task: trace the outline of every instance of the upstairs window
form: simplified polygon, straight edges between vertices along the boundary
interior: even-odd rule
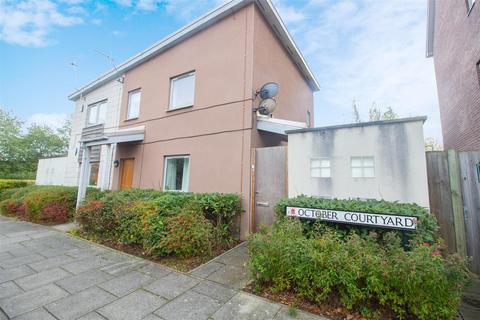
[[[351,157],[351,173],[353,178],[374,178],[375,176],[375,170],[374,157]]]
[[[318,178],[330,178],[331,174],[330,159],[324,158],[312,158],[310,164],[310,169],[311,177]]]
[[[169,110],[173,110],[193,106],[194,102],[195,72],[192,72],[175,77],[170,80],[170,97]]]
[[[129,92],[128,98],[127,119],[134,119],[139,117],[140,101],[141,97],[141,93],[140,89],[139,89]]]
[[[164,182],[163,191],[181,191],[186,192],[188,191],[189,175],[189,164],[190,156],[169,156],[165,158],[165,165]]]
[[[105,100],[88,106],[87,123],[88,126],[100,124],[102,124],[105,122],[106,114],[106,108],[107,100]]]

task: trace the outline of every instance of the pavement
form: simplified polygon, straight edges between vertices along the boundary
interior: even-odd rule
[[[459,314],[456,319],[469,320],[476,320],[480,319],[480,279],[476,278],[472,282],[463,295],[461,304],[459,310]]]
[[[52,228],[0,216],[0,320],[7,319],[63,320],[74,319],[89,320],[106,319],[189,320],[213,319],[220,320],[251,319],[265,320],[310,319],[327,320],[298,310],[293,318],[288,313],[288,307],[239,290],[249,281],[246,266],[248,259],[246,244],[242,244],[186,274],[103,246],[70,236],[64,232],[71,226]]]

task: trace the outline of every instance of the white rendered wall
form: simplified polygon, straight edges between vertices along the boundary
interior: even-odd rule
[[[88,105],[107,99],[107,107],[105,125],[105,130],[111,130],[118,127],[123,84],[116,80],[114,80],[89,93],[75,102],[75,111],[72,120],[72,128],[69,146],[65,175],[65,185],[75,186],[78,184],[79,166],[78,158],[79,146],[79,142],[81,138],[82,129],[86,126]],[[99,180],[98,185],[110,188],[110,182],[104,180],[104,170],[111,170],[111,163],[106,163],[106,146],[102,146],[100,159]]]
[[[407,203],[416,203],[424,207],[429,207],[427,175],[422,121],[413,121],[388,124],[289,134],[288,151],[288,185],[289,197],[294,197],[301,194],[343,199],[354,198],[367,198],[382,199]],[[350,160],[351,156],[373,156],[375,161],[375,178],[352,178]],[[330,158],[331,168],[331,178],[315,178],[310,176],[310,159],[320,157]]]
[[[57,157],[55,158],[51,158],[39,159],[37,171],[36,176],[36,185],[63,185],[65,180],[65,170],[67,161],[67,157]]]

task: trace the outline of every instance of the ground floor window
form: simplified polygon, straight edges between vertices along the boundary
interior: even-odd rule
[[[169,156],[165,158],[165,163],[164,184],[163,189],[166,191],[181,191],[188,192],[189,174],[189,168],[190,156]]]
[[[310,169],[311,177],[320,178],[330,178],[331,174],[330,159],[326,158],[312,158],[310,164]]]
[[[97,186],[98,182],[99,170],[99,162],[91,162],[89,168],[89,185],[92,186]]]

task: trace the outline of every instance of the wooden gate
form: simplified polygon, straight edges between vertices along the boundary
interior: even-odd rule
[[[255,152],[254,198],[253,196],[254,206],[254,226],[255,230],[259,230],[260,226],[271,225],[274,220],[274,206],[279,200],[287,195],[287,147],[280,146],[276,147],[257,148]]]
[[[480,273],[480,151],[457,152],[450,150],[446,151],[427,152],[427,169],[431,212],[436,216],[440,226],[440,232],[446,243],[450,252],[457,252],[461,255],[471,257],[470,267],[473,272]]]

